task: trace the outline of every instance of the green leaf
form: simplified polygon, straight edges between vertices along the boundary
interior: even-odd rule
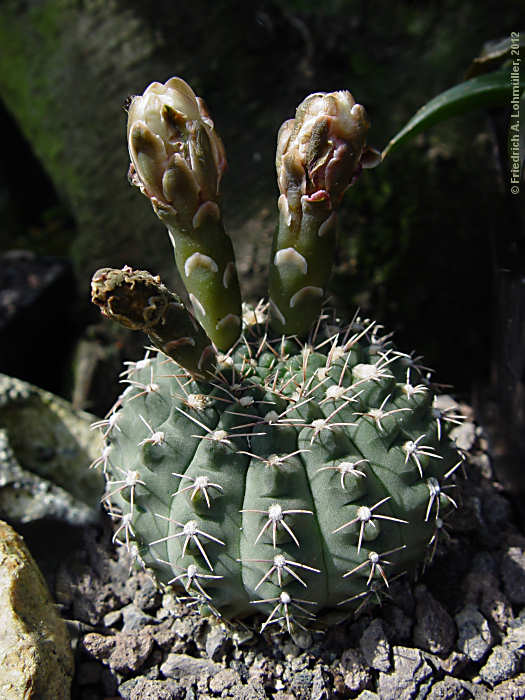
[[[468,69],[465,75],[466,80],[499,68],[504,60],[516,54],[515,52],[521,48],[525,48],[525,32],[520,31],[515,33],[519,38],[512,37],[508,36],[502,39],[488,41],[483,46],[479,56],[474,59]]]
[[[508,66],[506,70],[499,70],[476,77],[461,83],[438,95],[417,111],[404,127],[392,138],[382,153],[382,159],[411,137],[435,124],[454,116],[462,114],[474,109],[483,108],[498,105],[510,105],[512,90],[510,80],[511,70]],[[521,77],[520,82],[520,90],[525,89],[525,78]]]

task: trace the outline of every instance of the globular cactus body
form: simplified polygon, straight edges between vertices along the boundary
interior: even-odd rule
[[[433,405],[434,392],[422,379],[410,356],[397,353],[389,342],[378,338],[371,325],[363,331],[355,324],[349,329],[302,346],[292,339],[269,342],[262,327],[248,327],[240,343],[221,363],[209,382],[197,384],[187,372],[161,353],[131,367],[125,390],[108,425],[105,464],[108,476],[108,501],[119,524],[117,538],[122,542],[137,541],[139,556],[161,582],[185,587],[187,598],[227,617],[242,617],[261,610],[267,616],[264,625],[282,622],[307,626],[323,609],[353,610],[400,572],[414,570],[431,552],[441,524],[440,516],[455,503],[451,494],[452,476],[462,459],[446,433],[447,420]]]

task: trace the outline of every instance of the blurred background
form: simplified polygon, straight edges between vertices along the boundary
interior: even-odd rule
[[[372,122],[368,143],[381,150],[422,104],[460,81],[486,42],[525,28],[522,2],[509,0],[415,2],[403,0],[394,3],[357,0],[177,1],[105,0],[2,0],[0,7],[0,245],[0,371],[30,381],[72,400],[75,406],[102,416],[120,391],[117,379],[123,360],[141,357],[143,340],[104,323],[89,302],[89,280],[97,267],[130,265],[160,275],[168,285],[176,283],[169,239],[145,198],[127,184],[126,100],[152,82],[180,75],[205,99],[227,149],[229,168],[223,182],[225,222],[235,246],[245,300],[254,301],[265,294],[269,247],[276,221],[275,140],[281,122],[293,116],[297,104],[310,92],[349,89],[366,108]],[[453,385],[455,395],[474,407],[478,420],[491,431],[501,479],[522,488],[519,455],[524,456],[525,430],[523,400],[525,330],[524,197],[510,195],[504,128],[509,108],[452,118],[410,141],[375,170],[366,171],[346,196],[339,222],[339,253],[331,285],[332,300],[349,317],[359,308],[394,332],[398,348],[424,355],[425,363],[436,370],[435,382]]]

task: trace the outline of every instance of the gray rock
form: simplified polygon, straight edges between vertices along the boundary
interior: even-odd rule
[[[353,693],[364,690],[371,680],[371,673],[369,669],[365,667],[364,658],[358,650],[350,648],[342,653],[339,665],[343,678],[346,689]]]
[[[10,444],[7,430],[0,429],[0,517],[4,518],[15,524],[25,524],[44,519],[59,520],[71,525],[85,525],[93,523],[99,516],[99,506],[95,509],[80,502],[63,488],[23,468],[20,464]],[[90,463],[86,461],[83,465],[84,469]],[[103,489],[102,482],[100,494]]]
[[[502,574],[506,593],[512,603],[520,605],[525,604],[525,553],[520,547],[510,547],[503,558],[502,567]]]
[[[157,620],[153,617],[144,613],[133,604],[129,604],[121,609],[123,620],[122,632],[133,632],[142,629],[148,625],[156,624]]]
[[[23,381],[0,374],[0,423],[3,429],[0,441],[0,516],[9,517],[10,521],[25,523],[46,517],[64,521],[73,525],[89,524],[98,520],[100,511],[100,499],[104,490],[104,479],[99,471],[86,468],[100,456],[102,447],[101,435],[89,429],[95,416],[74,410],[69,402]]]
[[[468,697],[474,700],[488,700],[493,698],[492,694],[487,690],[486,686],[478,682],[478,683],[466,680],[460,680],[461,684],[464,689],[469,693]],[[506,700],[510,700],[507,697]]]
[[[105,627],[112,627],[116,625],[122,618],[122,614],[121,610],[113,610],[104,615],[103,619],[103,623]]]
[[[205,647],[207,655],[209,658],[215,661],[220,660],[227,652],[232,643],[226,627],[222,624],[211,621],[210,628],[206,636]]]
[[[497,685],[492,691],[490,697],[491,700],[516,700],[525,698],[525,673],[522,673],[515,678]]]
[[[157,605],[160,600],[160,595],[156,584],[151,575],[143,571],[139,571],[127,581],[125,587],[127,593],[132,600],[134,605],[141,610],[147,610]]]
[[[177,700],[185,697],[185,690],[170,680],[160,681],[141,678],[133,678],[121,684],[118,688],[120,697],[124,700]]]
[[[180,679],[185,679],[208,678],[222,670],[221,666],[208,659],[191,657],[185,654],[170,653],[160,668],[161,673],[167,678]]]
[[[209,684],[210,691],[218,695],[231,688],[236,685],[241,685],[241,680],[238,673],[231,669],[222,669],[210,679]]]
[[[411,700],[416,697],[419,687],[429,681],[432,676],[432,669],[419,650],[406,647],[394,646],[393,653],[394,670],[389,673],[380,672],[378,682],[378,689],[380,700]]]
[[[462,700],[468,698],[469,695],[458,679],[451,677],[447,677],[442,680],[432,685],[430,691],[426,696],[426,700]]]
[[[525,610],[522,611],[518,618],[511,622],[502,643],[509,649],[514,652],[521,652],[525,650]]]
[[[367,690],[364,690],[357,696],[357,700],[379,700],[379,696],[375,693],[371,691]]]
[[[417,586],[416,591],[416,622],[413,632],[413,641],[415,645],[425,650],[443,657],[448,656],[454,645],[456,630],[453,619],[443,607],[428,591],[424,586]]]
[[[380,671],[386,672],[391,669],[390,653],[391,649],[380,619],[374,619],[363,632],[360,641],[360,648],[366,661],[370,667]]]
[[[317,664],[315,668],[312,677],[311,696],[311,700],[328,700],[330,694],[330,690],[328,680],[321,665]]]
[[[479,672],[480,677],[487,683],[492,686],[507,680],[517,671],[519,664],[519,660],[515,653],[506,647],[499,645],[494,647],[485,664]]]
[[[246,685],[240,686],[235,686],[232,690],[232,697],[236,700],[266,700],[267,696],[264,686],[260,680],[256,679],[250,679]],[[185,700],[188,700],[187,696]]]
[[[387,623],[387,635],[391,641],[402,645],[410,642],[412,635],[413,618],[407,615],[403,609],[395,605],[391,605],[382,612]]]
[[[466,421],[454,428],[451,432],[451,436],[454,440],[456,444],[460,449],[468,452],[475,443],[476,439],[475,425],[470,421]]]
[[[106,661],[110,656],[116,645],[116,635],[107,636],[96,633],[88,633],[83,637],[82,644],[85,651],[94,658],[100,661]]]
[[[493,643],[491,632],[487,621],[474,605],[466,605],[455,617],[458,633],[457,649],[468,656],[472,661],[477,662],[481,661],[491,648]]]

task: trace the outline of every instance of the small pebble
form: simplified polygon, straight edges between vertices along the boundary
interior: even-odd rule
[[[380,672],[378,682],[378,689],[380,700],[411,700],[416,697],[418,689],[430,681],[432,677],[432,669],[419,650],[407,647],[395,646],[393,652],[394,670],[389,673]]]
[[[431,687],[430,692],[426,695],[425,700],[460,700],[467,699],[469,695],[458,679],[451,677],[445,677],[444,679],[435,683]]]
[[[341,656],[339,666],[341,670],[346,688],[350,692],[354,693],[365,689],[371,679],[371,671],[365,666],[364,659],[360,651],[350,648],[343,652]]]
[[[369,666],[379,671],[387,672],[391,669],[390,652],[390,645],[384,631],[381,620],[375,618],[363,632],[360,641],[360,649],[365,659]]]
[[[471,661],[480,662],[490,649],[493,643],[491,632],[487,621],[474,605],[466,605],[455,617],[458,633],[457,649],[467,655]]]
[[[504,555],[502,565],[502,574],[505,588],[505,592],[512,603],[520,605],[525,604],[525,553],[520,547],[510,547]]]
[[[456,628],[453,620],[445,609],[430,593],[423,585],[416,587],[416,622],[413,632],[413,643],[422,649],[442,657],[447,657],[453,647],[456,635]]]
[[[494,647],[485,664],[480,671],[479,674],[483,681],[492,686],[509,679],[517,670],[519,665],[519,661],[516,655],[510,650],[503,646],[499,645]]]

